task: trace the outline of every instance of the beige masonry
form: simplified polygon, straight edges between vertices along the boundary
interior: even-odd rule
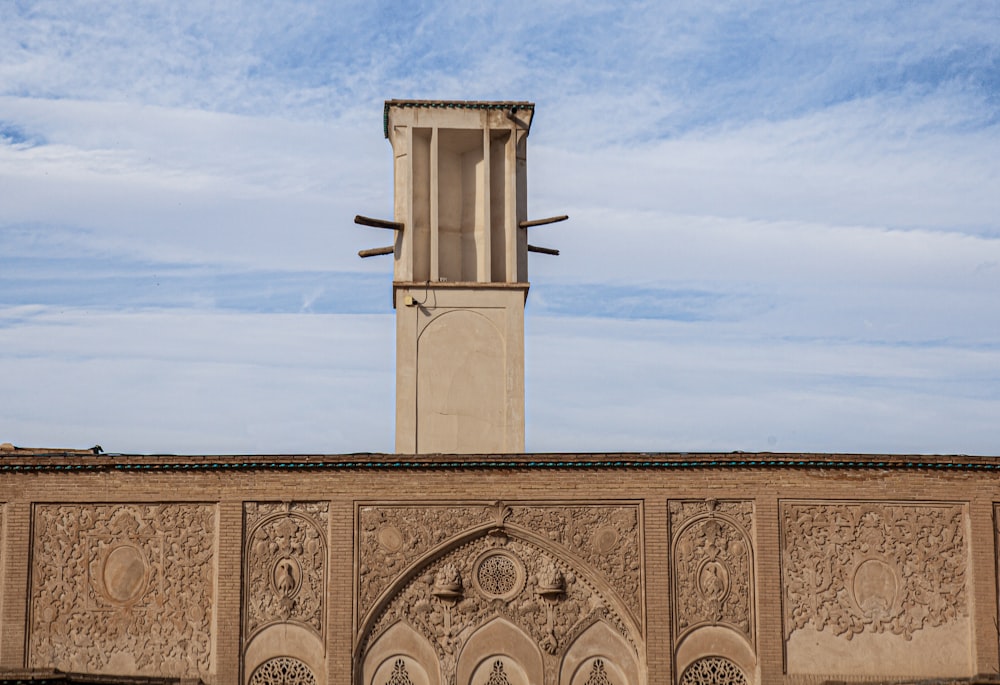
[[[0,458],[0,670],[60,671],[133,677],[197,679],[213,685],[439,684],[484,685],[808,684],[962,678],[998,671],[996,515],[1000,500],[1000,471],[994,458],[672,454],[454,456],[171,457],[109,456],[19,450]]]
[[[527,220],[526,145],[534,109],[530,102],[436,102],[387,101],[384,126],[394,154],[394,216],[401,226],[394,243],[394,304],[397,314],[397,384],[396,451],[402,453],[514,453],[524,451],[524,303],[528,293],[527,230],[520,225]]]

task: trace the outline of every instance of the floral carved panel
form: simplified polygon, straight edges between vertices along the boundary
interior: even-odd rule
[[[141,675],[198,678],[212,683],[213,661],[211,631],[214,596],[216,529],[216,506],[205,504],[65,504],[35,506],[30,601],[29,667],[93,673],[133,673]]]
[[[273,623],[290,622],[303,625],[323,637],[327,552],[326,539],[329,521],[329,505],[325,502],[246,502],[244,508],[246,538],[244,548],[244,575],[246,586],[244,594],[245,641],[249,641],[259,630]]]
[[[382,505],[378,506],[362,506],[358,512],[359,522],[360,559],[358,597],[361,616],[366,614],[376,600],[407,567],[423,554],[465,530],[487,523],[493,519],[491,513],[484,506],[406,506]]]
[[[467,531],[484,526],[518,526],[559,544],[592,566],[618,593],[634,616],[641,616],[641,573],[642,567],[638,505],[632,503],[608,505],[531,505],[494,503],[475,505],[380,505],[362,506],[359,510],[359,614],[363,616],[374,606],[376,600],[410,565],[424,554]]]
[[[613,628],[638,655],[641,641],[635,627],[620,611],[621,604],[601,592],[584,574],[547,550],[515,535],[496,532],[472,539],[429,564],[397,593],[376,619],[360,645],[361,654],[386,631],[401,620],[426,638],[437,654],[446,682],[453,682],[458,658],[470,637],[485,624],[498,617],[503,617],[524,631],[540,648],[547,670],[555,673],[564,650],[597,621],[602,621]]]
[[[675,638],[678,643],[689,630],[705,625],[729,624],[754,644],[754,602],[752,561],[753,505],[748,501],[710,501],[672,501],[669,505],[672,543]]]
[[[890,633],[910,639],[914,633],[928,627],[937,627],[968,616],[966,511],[964,505],[864,502],[782,502],[780,508],[782,540],[782,577],[784,589],[785,636],[808,626],[820,631],[829,631],[848,640],[860,633]]]

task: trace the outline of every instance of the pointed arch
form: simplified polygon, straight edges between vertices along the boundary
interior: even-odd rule
[[[534,640],[518,627],[504,618],[495,618],[478,629],[466,643],[459,656],[457,668],[457,684],[462,685],[479,685],[489,681],[479,676],[486,669],[492,669],[495,662],[499,660],[511,685],[519,685],[523,678],[524,685],[531,685],[544,682],[544,666],[542,654]]]
[[[441,678],[436,653],[424,636],[402,621],[396,623],[381,635],[371,646],[361,667],[361,684],[366,685],[384,685],[392,680],[392,674],[398,671],[396,661],[402,661],[403,669],[413,685],[441,685]]]
[[[604,577],[599,570],[569,549],[520,525],[508,523],[498,527],[495,523],[487,523],[466,530],[452,537],[426,552],[411,562],[381,594],[366,615],[359,622],[359,633],[358,648],[363,649],[368,635],[380,617],[399,593],[437,561],[459,549],[487,536],[512,537],[533,545],[543,550],[572,568],[596,589],[625,624],[629,633],[637,639],[642,633],[638,617],[633,614],[616,590]]]
[[[587,682],[595,659],[601,659],[613,685],[640,684],[643,672],[634,653],[622,636],[606,623],[602,621],[596,621],[574,640],[563,656],[558,679],[559,685],[581,685]]]

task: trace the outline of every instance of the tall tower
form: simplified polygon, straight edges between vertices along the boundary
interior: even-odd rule
[[[526,144],[535,105],[525,102],[475,102],[392,100],[385,102],[384,126],[394,154],[394,222],[357,218],[357,222],[396,230],[393,247],[361,251],[361,255],[394,254],[393,300],[396,313],[396,453],[506,453],[524,451],[524,306],[529,287],[527,272],[527,226],[552,221],[528,222],[526,200]]]

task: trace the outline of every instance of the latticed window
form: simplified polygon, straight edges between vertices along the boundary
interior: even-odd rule
[[[316,685],[315,676],[305,663],[292,657],[277,657],[264,662],[254,671],[250,678],[249,685]]]
[[[397,659],[394,664],[393,671],[386,685],[413,685],[403,659]]]
[[[733,662],[721,657],[707,657],[694,662],[685,670],[679,681],[679,685],[749,685],[745,675]]]
[[[589,676],[585,684],[586,685],[613,685],[606,672],[603,660],[599,659],[595,659]]]
[[[494,662],[493,667],[486,685],[510,685],[510,683],[504,669],[502,661],[498,659]]]

